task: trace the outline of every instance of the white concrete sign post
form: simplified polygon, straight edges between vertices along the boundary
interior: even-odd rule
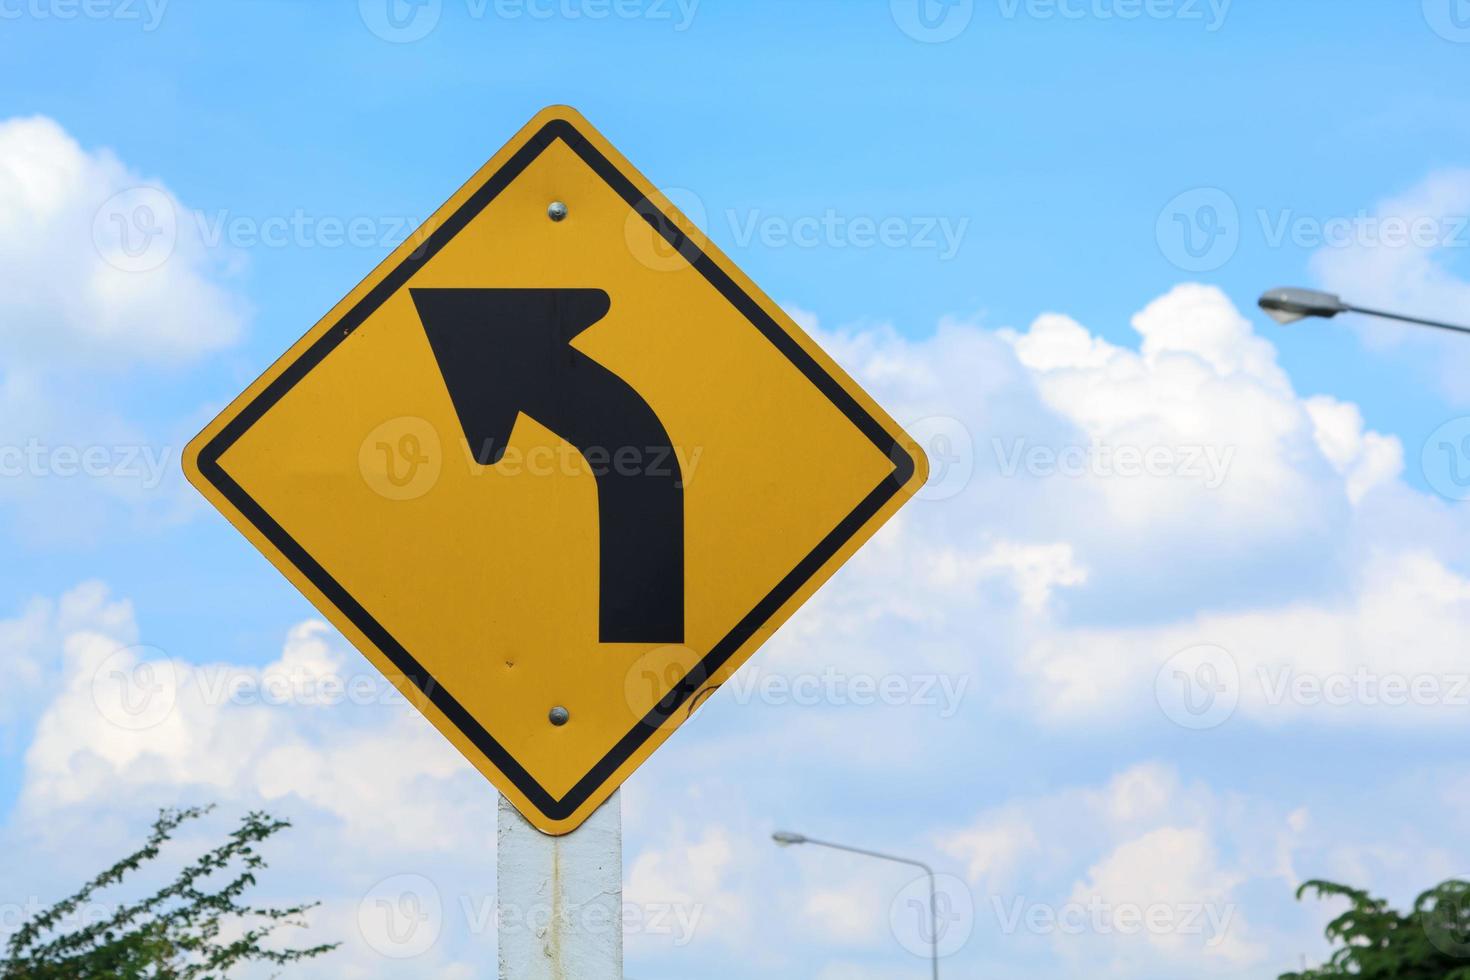
[[[500,980],[623,980],[621,793],[616,793],[574,832],[563,836],[548,836],[535,829],[503,796],[499,800],[497,845],[497,900]]]

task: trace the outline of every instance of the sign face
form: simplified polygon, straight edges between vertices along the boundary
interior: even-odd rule
[[[827,355],[573,110],[544,110],[421,228],[190,443],[184,463],[190,479],[542,832],[564,834],[582,822],[924,482],[928,466],[920,449]]]

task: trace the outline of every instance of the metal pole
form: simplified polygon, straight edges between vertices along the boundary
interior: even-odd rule
[[[926,864],[925,869],[929,879],[929,883],[931,923],[931,932],[930,936],[932,976],[934,980],[938,980],[938,965],[939,959],[938,946],[939,940],[937,906],[937,888],[935,876],[932,870]]]
[[[932,977],[937,980],[939,976],[939,956],[938,949],[939,939],[937,905],[937,887],[935,873],[929,865],[920,861],[860,848],[815,839],[803,836],[801,843],[810,844],[921,868],[928,877],[930,901],[929,906],[931,921],[930,940]]]
[[[1348,304],[1344,304],[1345,310],[1362,314],[1446,330],[1458,332],[1470,332],[1470,327],[1439,321],[1405,315]]]
[[[620,793],[616,793],[573,833],[559,837],[544,835],[527,822],[503,796],[499,802],[497,844],[497,914],[500,980],[622,980],[623,950],[622,921],[622,854]]]

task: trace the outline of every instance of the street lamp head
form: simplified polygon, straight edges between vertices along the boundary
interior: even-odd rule
[[[1278,323],[1287,324],[1311,317],[1332,318],[1348,309],[1339,296],[1329,293],[1297,288],[1285,287],[1269,290],[1259,298],[1259,306]]]
[[[800,834],[782,831],[777,831],[772,834],[772,839],[778,846],[785,847],[795,845],[803,844],[807,842],[807,838]]]

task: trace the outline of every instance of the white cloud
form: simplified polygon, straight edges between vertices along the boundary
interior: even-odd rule
[[[54,600],[37,597],[28,601],[17,616],[0,621],[0,652],[7,667],[7,678],[0,699],[0,726],[15,726],[32,719],[53,694],[61,678],[63,666],[62,648],[70,637],[106,632],[118,638],[121,644],[135,643],[137,635],[131,604],[124,600],[113,600],[103,582],[92,581],[80,585]]]
[[[1329,288],[1342,291],[1357,303],[1428,316],[1461,317],[1470,304],[1470,285],[1448,268],[1452,250],[1470,246],[1470,229],[1465,223],[1470,216],[1470,169],[1452,169],[1436,172],[1402,194],[1381,201],[1372,211],[1378,233],[1361,235],[1343,247],[1326,247],[1313,257],[1314,270]],[[1389,236],[1385,221],[1407,226],[1407,230]],[[1425,235],[1415,232],[1415,224],[1429,230]],[[1390,336],[1408,335],[1398,328]]]
[[[1240,718],[1266,722],[1422,724],[1463,718],[1457,639],[1470,624],[1470,608],[1454,558],[1466,531],[1463,520],[1402,484],[1403,452],[1398,439],[1368,429],[1357,406],[1327,396],[1300,396],[1276,362],[1274,350],[1217,289],[1183,285],[1151,303],[1132,320],[1141,340],[1136,350],[1109,343],[1064,316],[1043,315],[1025,332],[999,331],[1008,349],[998,349],[976,328],[951,323],[926,340],[907,340],[888,330],[834,334],[838,355],[904,419],[924,416],[946,404],[973,437],[975,477],[958,494],[914,503],[887,540],[858,558],[840,588],[822,596],[792,624],[809,661],[817,638],[843,638],[848,661],[883,663],[891,630],[904,630],[909,663],[957,673],[989,672],[983,686],[996,707],[1015,712],[1019,693],[1028,715],[1075,727],[1113,718],[1163,718],[1154,679],[1173,654],[1204,643],[1223,647],[1239,669]],[[1362,670],[1387,677],[1387,696],[1376,690],[1338,705],[1337,688]],[[1320,678],[1335,686],[1330,698],[1310,702],[1294,686]],[[1395,685],[1430,675],[1403,705]],[[1072,449],[1074,469],[1059,462]]]
[[[999,888],[1014,882],[1023,862],[1030,856],[1041,851],[1042,845],[1029,819],[1023,814],[1011,811],[1002,811],[966,830],[953,833],[945,839],[945,848],[950,854],[964,861],[968,877],[971,881],[988,883],[992,888]]]
[[[1357,305],[1461,323],[1470,309],[1470,286],[1462,260],[1470,243],[1470,169],[1452,169],[1434,173],[1404,193],[1378,203],[1362,231],[1313,254],[1312,271],[1325,288],[1338,293]],[[1470,356],[1460,338],[1432,330],[1405,329],[1402,325],[1366,318],[1353,318],[1351,324],[1374,350],[1402,347],[1425,353],[1430,370],[1447,393],[1461,400],[1470,397]]]
[[[854,563],[866,577],[843,592],[869,621],[883,610],[931,625],[952,608],[915,593],[910,583],[927,583],[958,603],[995,602],[1008,622],[1015,594],[995,591],[1015,583],[978,575],[999,547],[1070,548],[1062,581],[1029,592],[1030,605],[1060,603],[1056,614],[1078,619],[1164,619],[1196,610],[1200,601],[1234,607],[1281,598],[1320,589],[1344,546],[1343,532],[1391,481],[1397,444],[1393,438],[1362,430],[1358,458],[1330,460],[1319,445],[1317,421],[1276,364],[1273,350],[1217,289],[1184,285],[1150,304],[1133,320],[1141,341],[1137,350],[1109,343],[1066,317],[1044,314],[1026,331],[988,331],[952,321],[924,340],[909,340],[887,329],[823,333],[822,340],[904,423],[946,415],[952,422],[929,447],[941,495],[919,501],[902,515],[887,552],[870,549]]]
[[[1245,930],[1233,895],[1243,876],[1220,866],[1212,841],[1203,829],[1165,826],[1121,844],[1093,866],[1071,892],[1069,902],[1076,906],[1099,908],[1098,922],[1105,934],[1128,944],[1134,937],[1171,955],[1218,957],[1237,965],[1251,965],[1265,954],[1263,947],[1247,943],[1240,934]]]
[[[177,199],[158,181],[132,171],[108,151],[87,152],[55,122],[42,116],[0,121],[0,337],[12,369],[16,364],[57,359],[111,369],[137,364],[180,364],[233,343],[243,327],[241,303],[217,283],[210,255]]]
[[[1392,437],[1365,430],[1362,415],[1357,406],[1339,401],[1329,396],[1319,395],[1306,399],[1305,406],[1312,419],[1318,447],[1346,481],[1346,490],[1349,498],[1355,505],[1375,486],[1397,479],[1403,472],[1403,449],[1400,442]]]
[[[938,840],[943,851],[964,862],[969,880],[987,892],[1002,892],[1015,888],[1023,877],[1044,877],[1065,873],[1081,856],[1096,853],[1106,846],[1142,832],[1168,819],[1198,821],[1206,819],[1212,799],[1202,787],[1185,787],[1177,771],[1164,764],[1150,762],[1131,766],[1100,786],[1070,787],[1032,798],[1022,798],[987,810],[967,827],[942,834]],[[1070,834],[1052,833],[1060,823],[1074,825]]]
[[[189,423],[161,416],[195,407],[169,405],[170,389],[153,386],[139,403],[151,418],[127,418],[121,409],[135,393],[130,375],[140,369],[167,370],[190,364],[235,342],[243,331],[246,307],[223,273],[223,251],[207,249],[196,222],[185,219],[184,207],[160,180],[138,174],[107,150],[87,151],[55,121],[40,116],[0,120],[0,499],[17,537],[30,547],[78,546],[125,529],[157,530],[198,510],[179,473],[179,455]]]
[[[45,897],[118,857],[156,806],[215,802],[221,813],[208,824],[220,836],[244,810],[260,808],[292,820],[295,826],[271,848],[273,868],[263,879],[261,898],[323,898],[307,940],[341,939],[347,948],[302,971],[303,976],[374,978],[477,975],[451,951],[493,946],[493,929],[475,915],[494,899],[495,794],[460,755],[325,624],[309,621],[289,630],[278,658],[261,666],[200,664],[137,643],[139,632],[130,607],[93,582],[54,602],[38,601],[0,627],[8,657],[23,653],[28,675],[40,678],[21,693],[39,706],[17,802],[4,832],[11,855],[0,875]],[[361,906],[372,901],[374,884],[408,874],[432,882],[444,901],[439,938],[421,956],[401,960],[383,954],[358,927]]]
[[[1073,961],[1094,963],[1090,975],[1152,976],[1187,962],[1212,972],[1259,963],[1267,951],[1251,939],[1241,886],[1266,882],[1282,894],[1296,882],[1282,878],[1275,854],[1298,840],[1271,806],[1256,802],[1246,805],[1224,799],[1202,784],[1186,784],[1172,767],[1146,762],[1126,769],[1101,786],[1067,787],[1033,798],[1022,798],[983,813],[971,826],[940,835],[940,848],[966,864],[983,925],[999,930],[1005,942],[1042,941]]]
[[[1027,651],[1022,669],[1034,678],[1034,702],[1042,717],[1070,725],[1094,724],[1109,717],[1166,714],[1176,710],[1173,699],[1187,694],[1165,691],[1156,702],[1155,677],[1175,653],[1206,643],[1225,651],[1220,694],[1240,700],[1235,718],[1268,725],[1302,722],[1339,728],[1368,724],[1400,727],[1430,724],[1464,725],[1470,702],[1470,674],[1464,662],[1462,638],[1470,631],[1470,582],[1425,551],[1365,555],[1348,594],[1323,601],[1294,601],[1268,610],[1204,612],[1179,622],[1150,627],[1055,628],[1036,638]]]
[[[1033,611],[1040,611],[1045,608],[1056,588],[1084,584],[1087,579],[1087,570],[1077,563],[1071,544],[1031,545],[1000,541],[981,560],[980,567],[985,570],[1003,570],[1008,573],[1025,607]]]
[[[65,674],[61,690],[41,717],[26,756],[27,774],[20,805],[37,814],[95,800],[124,788],[196,787],[201,793],[273,801],[294,798],[342,821],[350,839],[390,841],[403,848],[445,851],[473,832],[459,796],[476,780],[465,761],[411,706],[325,624],[309,621],[290,630],[280,659],[259,669],[226,664],[195,664],[153,649],[131,647],[113,632],[77,631],[64,638]]]
[[[864,946],[872,943],[874,938],[882,935],[882,919],[880,913],[884,905],[870,889],[832,888],[815,888],[806,894],[801,913],[811,924],[815,931],[839,944]]]
[[[645,952],[676,951],[700,937],[709,943],[739,949],[751,941],[751,911],[747,896],[739,892],[732,879],[738,849],[726,827],[709,825],[692,838],[677,824],[668,843],[643,848],[625,864],[624,900],[636,914],[632,915],[627,937],[629,944]]]
[[[1111,346],[1064,317],[1043,316],[1024,334],[1009,334],[1017,354],[1049,407],[1091,445],[1094,441],[1110,450],[1111,462],[1100,458],[1084,474],[1090,493],[1105,510],[1097,516],[1117,531],[1154,539],[1157,531],[1205,521],[1226,525],[1252,543],[1283,535],[1298,536],[1303,525],[1310,528],[1321,481],[1301,452],[1312,435],[1310,420],[1275,360],[1273,347],[1252,333],[1250,326],[1216,288],[1182,285],[1149,305],[1132,320],[1142,340],[1139,352]],[[1151,474],[1145,469],[1148,453],[1155,453],[1158,464]],[[1138,454],[1142,460],[1124,465],[1122,453]]]

